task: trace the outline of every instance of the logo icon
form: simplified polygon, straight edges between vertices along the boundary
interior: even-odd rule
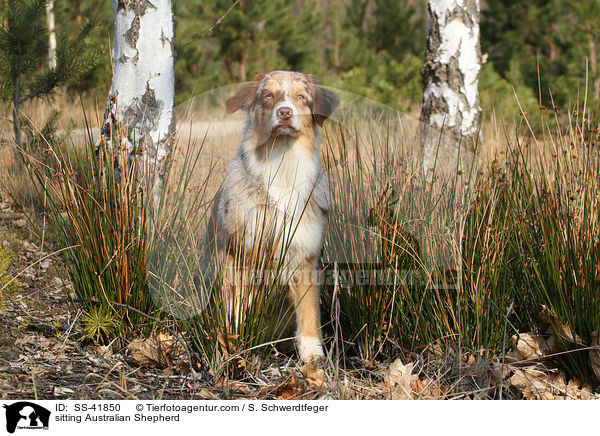
[[[6,410],[6,428],[9,433],[14,433],[16,428],[23,429],[48,429],[51,412],[43,407],[31,402],[23,401],[3,406]]]

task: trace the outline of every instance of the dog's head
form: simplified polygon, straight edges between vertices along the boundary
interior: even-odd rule
[[[270,73],[257,75],[253,80],[242,85],[236,94],[228,99],[225,105],[226,113],[232,113],[243,107],[247,111],[253,122],[253,127],[265,135],[275,136],[281,136],[285,135],[293,137],[312,130],[315,124],[322,126],[324,122],[335,110],[339,103],[339,95],[318,85],[318,79],[314,76],[296,72],[280,71],[275,71]]]

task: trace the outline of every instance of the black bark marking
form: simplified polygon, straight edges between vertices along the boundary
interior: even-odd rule
[[[140,137],[135,137],[136,132],[151,132],[155,131],[158,126],[164,103],[156,98],[154,91],[147,82],[147,88],[141,99],[135,98],[131,105],[129,105],[123,115],[124,126],[127,132],[128,139],[134,146],[136,151],[141,151],[141,148],[147,147],[148,154],[152,159],[156,154],[156,145],[149,134],[145,133]]]
[[[132,23],[129,29],[126,33],[126,40],[132,48],[136,48],[139,37],[140,22],[141,18],[149,8],[157,9],[149,0],[120,0],[117,7],[117,13],[125,14],[131,10],[135,15]]]

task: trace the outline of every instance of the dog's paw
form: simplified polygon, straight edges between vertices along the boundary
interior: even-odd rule
[[[323,383],[325,379],[325,372],[326,362],[321,341],[319,338],[313,337],[300,336],[298,343],[298,353],[300,358],[304,364],[300,369],[301,372],[308,384],[310,388],[320,387]]]
[[[325,370],[324,370],[326,362],[325,358],[322,356],[315,356],[313,358],[300,368],[300,370],[310,388],[317,388],[322,386],[325,380]]]
[[[298,354],[301,360],[306,363],[311,361],[316,358],[324,358],[324,354],[321,340],[316,337],[300,336],[297,344],[298,350]]]

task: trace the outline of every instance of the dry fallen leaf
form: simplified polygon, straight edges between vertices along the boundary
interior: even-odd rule
[[[526,333],[521,333],[512,336],[513,348],[506,356],[508,362],[514,362],[538,359],[558,351],[556,338],[553,335],[547,338],[542,336]]]
[[[569,383],[567,389],[570,394],[574,396],[578,399],[587,400],[597,399],[600,397],[592,391],[591,387],[587,383],[580,387],[578,382],[574,387],[576,380],[572,379]]]
[[[107,358],[112,356],[113,354],[113,350],[112,346],[108,345],[102,345],[97,347],[97,353],[102,357]]]
[[[477,360],[475,356],[473,354],[469,353],[463,353],[461,357],[461,360],[467,365],[472,365],[476,364]]]
[[[127,346],[134,360],[140,365],[167,367],[172,365],[173,358],[181,354],[183,351],[179,343],[170,335],[160,333],[145,339],[135,339]]]
[[[445,396],[447,389],[441,386],[435,381],[426,377],[424,380],[416,379],[411,382],[411,386],[412,390],[416,396],[416,398],[423,399],[441,399]]]
[[[594,331],[592,334],[592,344],[593,348],[589,351],[590,364],[593,370],[595,376],[598,381],[600,381],[600,347],[598,344],[598,331]]]
[[[292,374],[289,380],[277,387],[274,393],[278,399],[287,400],[295,400],[300,398],[305,391],[305,386],[303,382],[293,373]]]
[[[205,399],[210,400],[215,400],[219,399],[218,397],[206,388],[202,388],[198,393],[199,396]]]
[[[524,398],[530,400],[552,400],[554,397],[548,386],[548,381],[545,374],[536,371],[525,369],[516,369],[513,376],[510,379],[510,384],[520,390]]]
[[[250,392],[249,385],[246,383],[237,380],[233,380],[224,378],[221,378],[216,384],[217,386],[221,386],[224,390],[238,392],[238,393],[247,394]]]
[[[384,385],[389,386],[391,393],[393,399],[413,399],[414,395],[411,384],[417,380],[418,380],[418,376],[413,374],[414,364],[413,362],[404,365],[400,358],[399,358],[390,364],[388,372],[384,379]]]
[[[440,361],[445,359],[445,354],[444,350],[440,344],[436,342],[427,346],[423,352],[425,356],[433,361]],[[451,351],[453,350],[448,350]]]
[[[558,374],[548,374],[532,367],[530,368],[516,369],[510,380],[512,386],[518,388],[526,399],[537,400],[544,400],[561,399],[565,400],[586,399],[597,399],[598,395],[593,393],[589,385],[580,386],[580,382],[575,379],[571,379],[567,384],[563,377]]]
[[[480,377],[488,377],[491,382],[495,383],[499,383],[503,380],[507,378],[511,375],[511,366],[508,364],[504,364],[500,362],[481,362],[478,367]]]
[[[68,396],[74,393],[74,390],[71,389],[66,387],[57,387],[55,386],[53,390],[53,395],[56,397]]]
[[[581,338],[577,335],[572,333],[570,327],[562,323],[556,314],[550,309],[543,305],[540,314],[541,319],[550,325],[549,333],[557,335],[563,342],[575,344],[585,346],[585,344]]]
[[[234,334],[227,332],[225,328],[221,327],[221,328],[212,330],[212,334],[215,335],[220,347],[221,351],[224,356],[228,356],[234,349],[234,345],[239,336],[238,334]]]

